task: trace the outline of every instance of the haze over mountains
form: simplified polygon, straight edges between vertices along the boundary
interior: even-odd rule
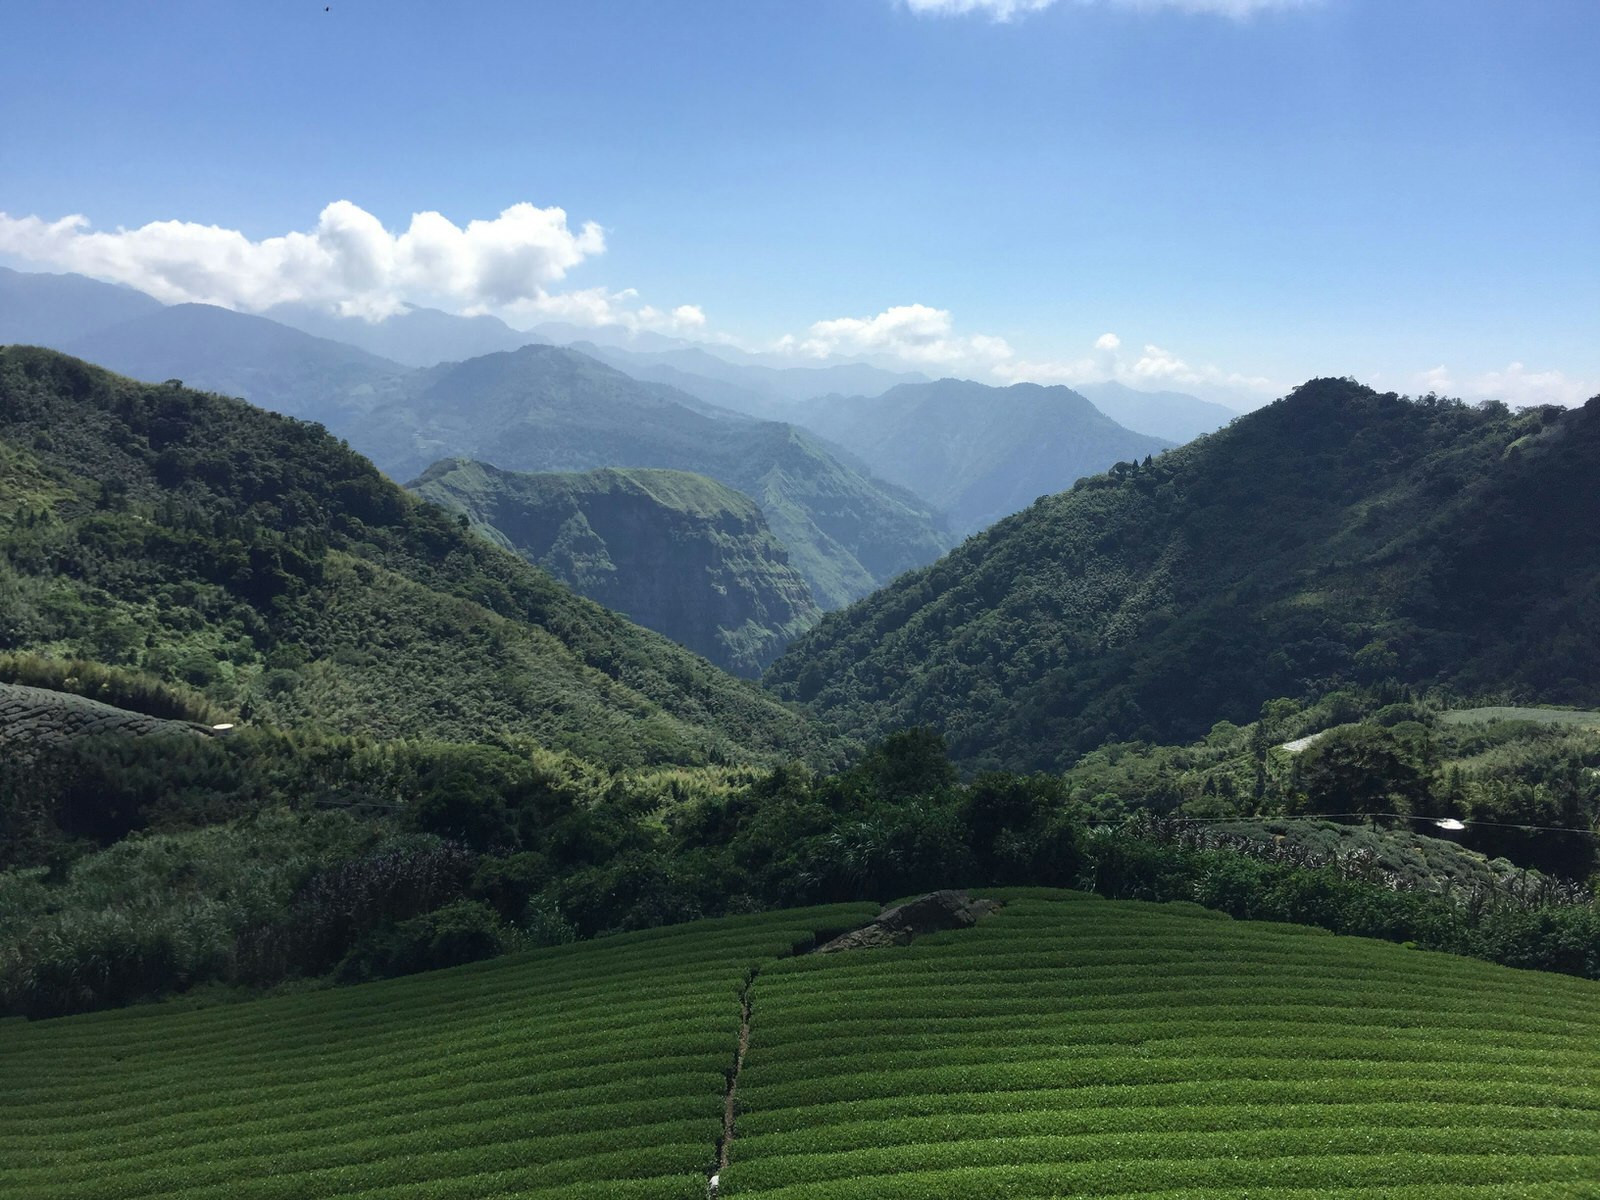
[[[150,313],[163,307],[160,301],[133,289],[101,282],[81,275],[21,272],[0,266],[0,344],[36,344],[60,348],[62,344],[87,333]]]
[[[1098,473],[1116,462],[1159,454],[1174,443],[1130,432],[1071,389],[1022,383],[999,389],[953,378],[935,382],[901,384],[876,397],[830,396],[809,401],[795,410],[799,421],[859,456],[875,473],[918,494],[949,515],[957,534],[971,534],[1084,476]]]
[[[261,315],[309,334],[354,345],[370,353],[412,367],[428,367],[444,361],[455,361],[495,352],[513,350],[527,343],[547,340],[511,328],[497,317],[486,315],[467,317],[412,305],[378,322],[355,316],[342,316],[305,304],[285,305],[269,308]]]
[[[489,317],[467,318],[415,307],[376,323],[299,306],[279,306],[270,318],[199,304],[164,306],[135,292],[79,277],[9,274],[3,277],[10,307],[35,312],[25,327],[34,342],[53,345],[132,377],[155,382],[173,378],[326,425],[403,483],[443,458],[465,457],[516,471],[582,471],[605,467],[673,469],[701,473],[754,499],[822,609],[835,609],[937,556],[959,536],[1120,459],[1159,451],[1164,443],[1122,430],[1068,389],[989,388],[853,363],[776,367],[756,356],[721,350],[739,362],[677,339],[604,328],[588,332],[612,344],[554,348]],[[70,290],[82,315],[54,320],[51,296]],[[1192,425],[1203,402],[1169,397],[1153,401],[1159,411],[1185,409]],[[568,337],[578,330],[544,327],[535,332]],[[1008,413],[1003,424],[985,420],[998,406]]]
[[[587,356],[563,347],[532,345],[511,353],[490,355],[418,373],[401,397],[373,411],[350,436],[393,478],[410,479],[442,457],[466,457],[516,471],[583,471],[603,467],[653,467],[700,473],[748,496],[758,504],[822,607],[838,608],[911,568],[933,560],[952,542],[940,514],[915,496],[846,463],[809,433],[790,425],[715,413],[693,398],[660,385],[643,384]]]

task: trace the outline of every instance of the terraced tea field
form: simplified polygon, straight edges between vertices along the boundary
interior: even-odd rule
[[[158,1197],[188,1200],[276,1200],[348,1196],[441,1200],[471,1197],[703,1198],[723,1123],[725,1077],[741,1025],[739,995],[751,967],[785,953],[817,929],[842,928],[870,918],[875,906],[852,906],[680,926],[360,987],[189,1011],[161,1006],[32,1024],[0,1023],[0,1196],[21,1200]]]
[[[703,1197],[722,1127],[726,1076],[740,1034],[742,989],[753,967],[748,1049],[736,1094],[737,1132],[719,1195],[774,1199],[1111,1196],[1210,1198],[1600,1196],[1600,985],[1284,926],[1226,921],[1184,907],[1105,902],[1062,893],[997,891],[1009,904],[971,930],[928,936],[907,947],[794,958],[787,951],[815,931],[856,925],[872,914],[862,905],[700,923],[380,984],[201,1010],[167,1006],[0,1028],[0,1195],[34,1198],[489,1198]]]
[[[755,986],[752,1040],[738,1091],[741,1116],[722,1195],[775,1200],[970,1200],[1091,1195],[1282,1198],[1353,1194],[1393,1197],[1600,1196],[1600,985],[1570,978],[1526,973],[1295,926],[1229,922],[1198,910],[1014,892],[1009,906],[971,931],[932,935],[903,950],[793,959],[767,968]]]

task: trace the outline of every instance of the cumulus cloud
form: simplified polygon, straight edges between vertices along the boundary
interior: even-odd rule
[[[313,229],[255,240],[236,230],[184,221],[156,221],[134,229],[94,230],[86,217],[77,214],[54,221],[0,214],[0,251],[29,260],[127,284],[169,303],[198,302],[256,311],[287,302],[307,303],[374,318],[397,311],[406,300],[438,304],[460,311],[499,311],[554,301],[546,290],[587,258],[605,252],[605,231],[592,221],[572,229],[564,209],[519,202],[490,220],[472,220],[462,227],[435,211],[415,213],[404,231],[392,234],[374,215],[342,199],[324,207]]]
[[[1553,404],[1579,406],[1600,392],[1600,386],[1594,381],[1571,377],[1559,370],[1534,371],[1521,362],[1513,362],[1505,368],[1459,378],[1444,364],[1417,374],[1414,381],[1417,391],[1456,396],[1470,400],[1500,400],[1514,407]]]
[[[1241,21],[1265,10],[1305,7],[1319,0],[1075,0],[1080,5],[1104,4],[1111,7],[1151,11],[1166,10],[1222,16]],[[928,16],[955,16],[983,14],[1000,23],[1052,7],[1058,0],[903,0],[913,14]]]
[[[1094,344],[1096,349],[1100,351],[1113,352],[1119,349],[1121,345],[1121,339],[1116,333],[1108,332],[1096,339]]]

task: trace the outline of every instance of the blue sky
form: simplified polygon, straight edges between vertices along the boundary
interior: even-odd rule
[[[10,0],[0,110],[0,254],[9,265],[117,277],[171,299],[200,298],[251,309],[294,298],[376,316],[403,300],[502,314],[523,327],[544,319],[607,320],[806,355],[856,352],[989,381],[1101,379],[1259,401],[1315,374],[1348,374],[1390,389],[1574,401],[1600,390],[1600,11],[1594,0],[1278,0],[1026,0],[1004,21],[985,0],[911,0],[565,0],[451,5],[372,0],[108,4]]]

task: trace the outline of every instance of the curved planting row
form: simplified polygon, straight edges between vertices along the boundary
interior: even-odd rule
[[[873,909],[860,905],[700,923],[537,952],[525,957],[348,989],[186,1011],[175,1005],[0,1028],[0,1194],[43,1199],[165,1197],[186,1200],[344,1195],[472,1199],[494,1196],[703,1197],[721,1129],[725,1077],[739,1028],[738,994],[751,968],[784,955],[816,931],[865,920]]]
[[[1013,892],[1005,909],[969,930],[925,937],[908,947],[789,958],[819,930],[853,927],[873,914],[863,905],[702,922],[382,983],[206,1009],[170,1005],[0,1028],[0,1196],[272,1200],[344,1194],[370,1200],[703,1198],[723,1131],[726,1079],[742,1027],[741,996],[752,997],[749,1044],[735,1098],[736,1135],[718,1195],[815,1200],[1141,1195],[1149,1200],[1499,1197],[1588,1197],[1600,1178],[1600,986],[1288,926],[1229,922],[1187,907],[1103,902],[1066,893]]]
[[[1600,986],[1581,980],[1523,972],[1290,926],[1231,922],[1177,907],[1019,892],[1005,909],[970,931],[923,938],[908,948],[796,959],[771,966],[756,985],[750,1047],[739,1089],[738,1134],[721,1194],[776,1200],[1104,1196],[1338,1195],[1444,1198],[1483,1187],[1500,1196],[1591,1196],[1600,1176]]]

